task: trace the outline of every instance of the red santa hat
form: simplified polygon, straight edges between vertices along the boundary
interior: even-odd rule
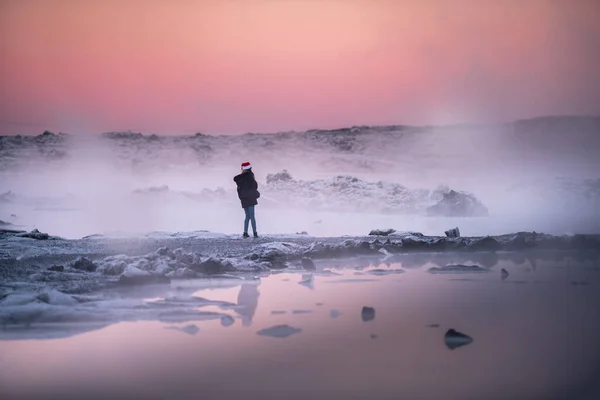
[[[244,170],[251,169],[252,167],[250,163],[251,162],[243,162],[241,165],[241,169]]]

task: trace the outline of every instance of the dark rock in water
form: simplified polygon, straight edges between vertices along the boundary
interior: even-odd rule
[[[377,334],[371,334],[370,337],[371,339],[375,339],[379,337],[378,336]]]
[[[454,273],[480,273],[489,272],[488,270],[478,266],[474,265],[466,265],[459,264],[455,265],[449,265],[442,267],[433,267],[428,270],[428,272],[433,274]]]
[[[445,235],[449,238],[456,238],[460,237],[460,231],[458,227],[450,229],[446,231],[445,230]]]
[[[426,209],[427,215],[431,216],[454,217],[472,217],[489,216],[489,211],[474,195],[464,192],[459,192],[452,190],[442,192],[442,197],[435,205],[431,206]]]
[[[448,348],[452,350],[465,345],[472,343],[473,339],[467,335],[456,331],[453,329],[449,329],[445,335],[445,343]]]
[[[501,279],[504,280],[507,278],[508,278],[509,274],[507,270],[503,268],[501,270]]]
[[[303,232],[296,232],[296,235],[308,236],[308,233],[305,231],[301,231]]]
[[[387,229],[385,230],[374,230],[370,231],[369,235],[372,236],[387,236],[395,232],[397,232],[393,229]]]
[[[501,246],[499,242],[494,238],[490,236],[476,239],[468,243],[467,247],[469,250],[480,251],[495,251],[500,250]]]
[[[309,258],[308,257],[304,257],[301,261],[302,262],[302,266],[304,270],[315,271],[316,269],[314,262]]]
[[[43,233],[39,232],[36,228],[30,232],[26,233],[21,233],[16,236],[33,239],[40,240],[46,240],[50,238],[50,237],[47,233]]]
[[[0,226],[8,226],[13,225],[9,222],[6,222],[2,220],[0,220]]]
[[[96,264],[95,264],[90,260],[86,258],[82,257],[80,257],[71,263],[71,267],[75,269],[84,271],[89,272],[94,272],[98,268]]]
[[[16,200],[16,195],[10,190],[1,194],[0,195],[0,203],[10,203]]]
[[[54,265],[48,268],[49,271],[60,272],[64,272],[64,266],[58,265]]]
[[[430,324],[426,326],[432,328],[437,328],[441,326],[438,324]]]
[[[375,316],[375,309],[371,307],[366,307],[366,306],[362,308],[361,315],[362,321],[366,322],[369,321],[374,320]]]

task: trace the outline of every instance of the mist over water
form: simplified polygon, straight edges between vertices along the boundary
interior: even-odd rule
[[[238,173],[241,162],[251,161],[262,194],[257,209],[258,231],[263,234],[307,232],[315,236],[367,234],[373,228],[391,228],[437,234],[458,225],[464,235],[484,235],[526,230],[557,234],[598,232],[600,228],[600,117],[549,117],[499,125],[427,127],[358,127],[329,131],[292,132],[230,136],[159,136],[133,133],[91,134],[46,134],[35,137],[5,136],[0,143],[0,219],[22,229],[35,228],[59,236],[75,238],[96,233],[207,230],[225,233],[241,233],[243,216],[232,178]],[[440,199],[436,193],[448,189],[471,194],[488,209],[489,217],[427,216],[427,209]],[[281,179],[271,175],[288,170],[289,178]]]

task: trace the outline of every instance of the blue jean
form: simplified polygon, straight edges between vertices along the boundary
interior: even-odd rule
[[[254,233],[256,233],[256,229],[255,210],[255,206],[249,206],[251,207],[244,208],[245,214],[244,228],[244,232],[248,233],[248,228],[249,222],[251,222],[252,228]]]

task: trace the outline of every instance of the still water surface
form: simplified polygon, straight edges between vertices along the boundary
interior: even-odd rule
[[[184,290],[176,286],[147,288],[143,292],[119,293],[123,297],[138,297],[149,304],[174,296],[194,296],[218,302],[197,309],[217,312],[232,317],[169,322],[168,316],[144,321],[120,322],[60,338],[46,339],[42,327],[38,338],[26,340],[0,330],[0,398],[140,398],[155,399],[188,398],[217,399],[548,399],[594,399],[600,392],[600,268],[597,261],[561,259],[554,261],[497,262],[488,272],[465,274],[430,274],[429,268],[440,266],[429,263],[421,265],[373,265],[361,260],[333,260],[316,265],[327,273],[304,276],[299,272],[285,272],[264,277],[249,284],[194,288],[189,281]],[[452,349],[446,345],[445,333],[452,328],[473,338],[471,343]],[[510,274],[503,280],[502,268]]]

